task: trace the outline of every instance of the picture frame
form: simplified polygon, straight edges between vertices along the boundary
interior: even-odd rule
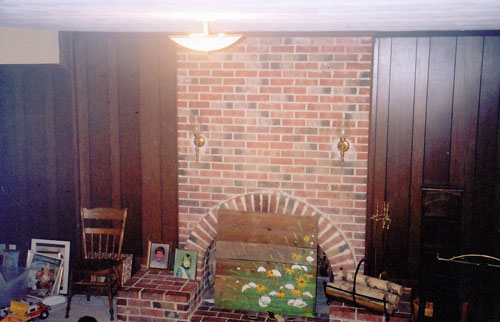
[[[19,251],[15,250],[4,250],[3,252],[2,265],[5,267],[18,267],[19,263]]]
[[[28,253],[26,266],[27,270],[27,277],[26,284],[30,291],[26,296],[38,299],[42,299],[48,296],[60,294],[61,282],[64,270],[63,264],[64,260],[56,256],[49,254],[44,254],[29,250]]]
[[[180,249],[176,249],[175,253],[174,272],[174,276],[189,279],[196,279],[197,252],[196,251]]]
[[[170,259],[172,251],[172,245],[170,242],[160,241],[148,241],[148,249],[147,262],[146,269],[170,270]]]
[[[69,241],[54,240],[42,239],[31,239],[31,250],[43,255],[54,257],[60,257],[63,261],[63,267],[61,279],[60,283],[61,285],[59,292],[61,294],[67,294],[68,292],[69,269],[70,255],[70,250],[71,242]]]

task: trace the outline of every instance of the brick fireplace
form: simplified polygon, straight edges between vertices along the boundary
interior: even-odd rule
[[[230,312],[212,307],[202,300],[211,283],[212,272],[210,261],[217,232],[217,211],[222,208],[247,211],[281,213],[320,217],[318,243],[324,252],[331,270],[353,270],[365,252],[366,193],[372,50],[372,37],[246,37],[236,45],[221,52],[202,54],[179,50],[177,79],[179,198],[179,247],[198,251],[197,281],[188,282],[164,273],[141,271],[129,281],[118,297],[120,318],[126,321],[184,321],[188,318],[197,321],[221,321],[238,316],[245,321],[244,312]],[[329,318],[341,321],[376,321],[382,318],[362,309],[336,302],[329,307]],[[337,143],[344,135],[351,145],[342,168]],[[206,144],[200,150],[200,161],[196,161],[193,137],[198,132],[206,138]]]
[[[178,87],[179,218],[180,246],[197,250],[200,254],[199,276],[204,275],[203,257],[215,233],[215,212],[220,207],[239,209],[262,207],[266,201],[269,207],[274,197],[295,212],[300,208],[320,215],[322,224],[327,223],[332,231],[324,234],[324,238],[335,236],[333,244],[340,243],[348,249],[349,269],[364,256],[366,198],[372,45],[372,37],[246,37],[236,45],[221,52],[206,54],[179,50],[177,79]],[[344,168],[340,168],[340,155],[336,145],[342,135],[352,144],[345,156]],[[200,149],[200,161],[196,163],[193,135],[199,131],[206,139],[206,145]],[[334,259],[335,255],[327,254],[333,269],[338,269],[346,261]],[[320,245],[326,252],[329,245]]]

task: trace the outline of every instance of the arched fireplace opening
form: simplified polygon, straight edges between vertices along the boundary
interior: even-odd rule
[[[210,210],[198,223],[189,236],[185,246],[186,249],[198,251],[197,274],[197,279],[201,281],[203,295],[214,284],[215,256],[215,242],[217,234],[217,214],[219,209],[228,209],[251,212],[257,212],[303,216],[318,216],[318,246],[322,257],[319,259],[321,274],[329,274],[341,269],[351,271],[355,270],[356,262],[354,252],[344,234],[329,217],[305,202],[282,192],[256,192],[238,196],[223,202],[218,206]]]

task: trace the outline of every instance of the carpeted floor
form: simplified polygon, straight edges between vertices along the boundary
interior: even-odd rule
[[[85,295],[75,295],[72,300],[71,305],[70,315],[68,319],[65,319],[66,303],[55,306],[52,307],[48,318],[43,322],[76,322],[83,316],[92,316],[99,322],[109,322],[110,320],[108,301],[108,297],[91,296],[90,301],[87,301]],[[116,322],[116,301],[115,304],[115,308],[114,317]]]

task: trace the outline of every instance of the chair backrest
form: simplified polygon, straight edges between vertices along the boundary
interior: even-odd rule
[[[99,208],[89,209],[81,208],[81,218],[83,245],[83,250],[85,259],[120,259],[127,214],[127,209]]]

